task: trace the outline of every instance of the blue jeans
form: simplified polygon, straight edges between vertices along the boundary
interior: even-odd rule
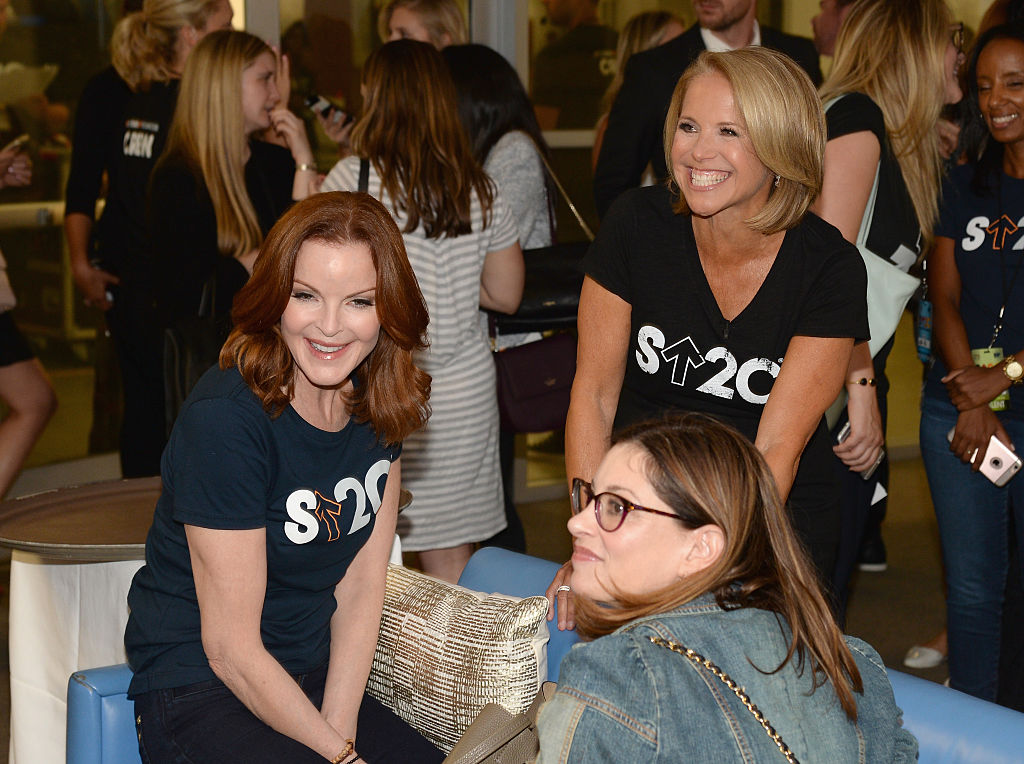
[[[136,723],[141,757],[144,764],[323,764],[326,760],[308,747],[275,731],[261,721],[217,678],[187,686],[147,692],[135,697]],[[439,764],[445,756],[414,729],[369,695],[364,695],[357,722],[358,735],[357,750],[367,764],[419,762]],[[293,677],[317,709],[322,703],[327,670],[326,665],[307,674]]]
[[[1024,477],[1018,475],[1000,489],[979,473],[975,473],[949,450],[947,434],[957,421],[957,411],[949,401],[925,396],[922,402],[920,445],[938,523],[947,578],[947,624],[949,639],[950,687],[990,701],[996,700],[1003,602],[1008,571],[1009,512],[1014,512],[1018,548],[1024,548]],[[1001,418],[1002,423],[1019,452],[1024,452],[1024,421]],[[1014,572],[1024,577],[1023,570]]]

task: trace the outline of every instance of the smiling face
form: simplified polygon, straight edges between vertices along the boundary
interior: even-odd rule
[[[620,527],[609,533],[598,526],[592,502],[569,520],[568,527],[573,539],[571,588],[575,593],[599,602],[614,602],[614,591],[638,595],[660,591],[681,578],[705,567],[699,548],[702,529],[690,530],[677,519],[639,510],[629,512]],[[592,483],[595,494],[609,492],[640,506],[668,512],[672,511],[654,490],[643,470],[647,453],[634,443],[621,443],[612,447],[599,465]]]
[[[314,397],[320,392],[339,389],[346,385],[351,374],[376,346],[380,330],[375,301],[377,276],[369,246],[362,243],[337,244],[307,239],[301,246],[296,257],[293,290],[280,321],[280,333],[295,362],[294,401],[301,403]]]
[[[672,173],[691,212],[698,217],[709,217],[724,212],[740,221],[753,217],[764,205],[770,193],[772,175],[755,153],[744,120],[735,105],[734,95],[728,80],[717,71],[695,77],[686,89],[671,146]]]
[[[269,128],[271,124],[270,112],[281,102],[275,79],[276,71],[276,62],[272,53],[268,51],[259,55],[253,62],[242,70],[242,109],[246,135]]]
[[[977,61],[977,78],[979,107],[994,138],[1001,143],[1015,143],[1024,137],[1024,42],[1013,39],[996,39],[985,46]]]

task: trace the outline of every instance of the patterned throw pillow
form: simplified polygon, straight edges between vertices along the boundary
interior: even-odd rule
[[[370,693],[446,752],[452,748],[486,703],[498,703],[514,714],[528,709],[546,677],[547,601],[544,597],[519,598],[498,594],[485,594],[452,585],[400,566],[390,565],[380,632],[367,688]]]

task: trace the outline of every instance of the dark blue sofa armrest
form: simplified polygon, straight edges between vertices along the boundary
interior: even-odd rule
[[[141,764],[134,720],[134,703],[127,698],[127,690],[133,674],[127,664],[78,671],[70,676],[68,688],[66,764]]]
[[[484,547],[474,553],[459,579],[459,584],[469,589],[490,593],[494,592],[521,597],[543,595],[560,566],[556,563],[494,547]],[[550,640],[547,647],[548,680],[557,681],[561,659],[579,639],[575,631],[559,631],[554,622],[549,622]]]

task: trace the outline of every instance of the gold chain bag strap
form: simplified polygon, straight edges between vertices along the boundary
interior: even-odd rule
[[[663,647],[684,657],[696,665],[704,668],[722,681],[751,713],[764,729],[768,735],[776,744],[782,754],[790,764],[798,764],[798,760],[757,706],[751,700],[747,694],[729,675],[708,659],[691,649],[677,643],[655,636],[648,636],[651,643]]]

